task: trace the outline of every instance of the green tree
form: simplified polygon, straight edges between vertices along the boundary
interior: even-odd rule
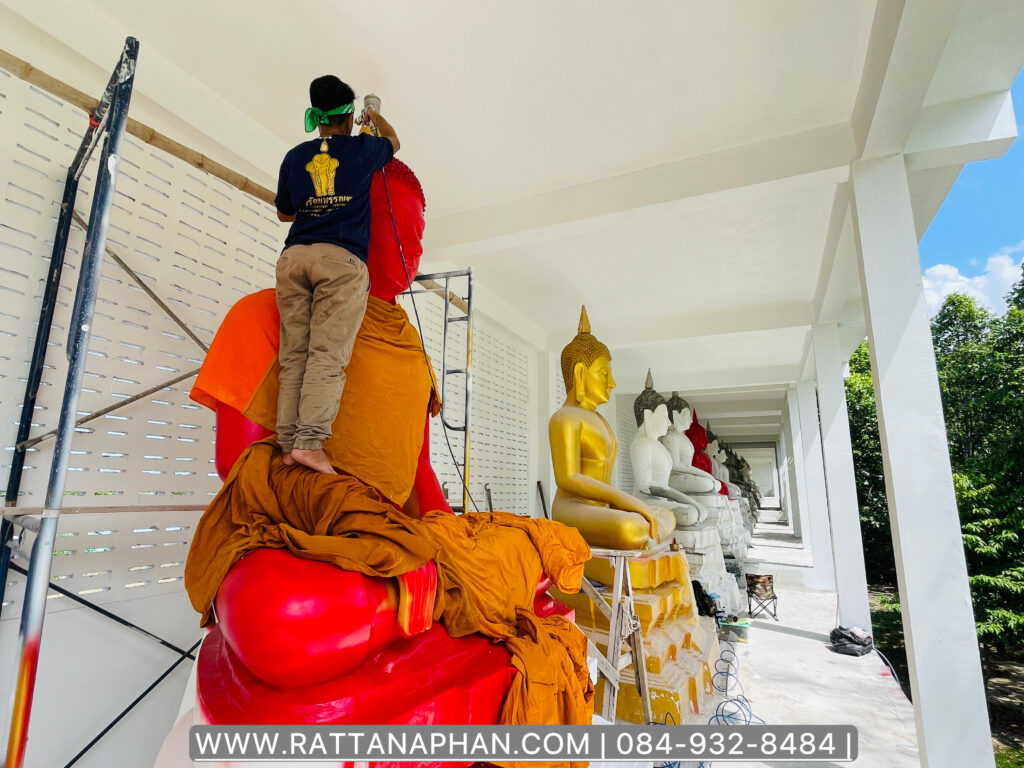
[[[1005,297],[1006,302],[1010,306],[1014,306],[1020,309],[1024,309],[1024,273],[1022,276],[1014,285]]]
[[[874,584],[895,585],[895,567],[886,496],[868,343],[863,341],[851,358],[849,366],[850,374],[846,380],[846,396],[851,436],[866,569],[869,582]]]
[[[954,294],[947,297],[932,322],[932,331],[952,463],[957,468],[970,465],[992,431],[998,411],[993,402],[998,371],[991,342],[997,319],[990,311],[980,306],[974,298],[964,295]]]
[[[1000,649],[1024,647],[1024,498],[1024,275],[1007,297],[1008,311],[1000,318],[966,295],[949,295],[931,323],[952,467],[979,639]],[[893,558],[867,342],[852,356],[846,389],[868,575],[875,583],[894,584]]]

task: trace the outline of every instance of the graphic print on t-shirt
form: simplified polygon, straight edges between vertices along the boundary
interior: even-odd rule
[[[315,196],[307,199],[304,208],[311,216],[320,216],[343,207],[351,200],[353,196],[341,196],[335,195],[335,176],[340,161],[329,154],[327,141],[323,140],[320,146],[320,153],[314,156],[304,168],[309,174],[314,186]]]
[[[328,152],[328,142],[322,141],[319,153],[305,166],[305,170],[311,175],[316,197],[333,196],[335,191],[335,172],[339,165],[339,161],[331,156]]]

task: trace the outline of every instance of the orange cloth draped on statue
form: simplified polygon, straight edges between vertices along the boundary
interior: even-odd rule
[[[506,641],[519,673],[501,715],[504,724],[590,724],[594,693],[586,668],[586,641],[581,632],[562,617],[537,618],[531,611],[536,585],[545,572],[562,591],[577,592],[591,551],[576,530],[557,523],[503,513],[454,515],[428,511],[418,520],[397,509],[410,495],[422,442],[424,419],[437,408],[434,374],[426,364],[418,335],[401,308],[371,297],[354,349],[333,436],[323,447],[341,475],[323,475],[296,465],[286,466],[272,438],[254,445],[243,453],[196,527],[185,570],[185,586],[204,627],[212,621],[212,603],[227,572],[246,553],[262,547],[287,548],[297,556],[326,562],[371,576],[396,577],[434,560],[439,580],[433,614],[454,637],[476,632]],[[276,417],[278,317],[272,289],[245,297],[231,309],[218,331],[190,396],[211,409],[224,402],[271,431]]]
[[[361,479],[398,505],[404,504],[411,491],[423,438],[423,420],[428,409],[434,414],[439,406],[433,372],[426,364],[419,337],[402,308],[371,296],[346,372],[346,385],[337,416],[332,425],[332,436],[323,447],[334,467]],[[272,288],[242,298],[228,313],[219,329],[189,397],[213,410],[220,401],[271,432],[276,429],[279,365],[277,359],[279,317]]]
[[[394,508],[373,489],[350,475],[326,475],[283,463],[279,449],[268,440],[251,446],[241,457],[196,528],[185,569],[185,586],[204,626],[212,622],[212,604],[224,575],[245,553],[261,547],[287,548],[299,556],[326,562],[371,576],[392,577],[415,570],[428,560],[434,560],[439,578],[434,613],[452,637],[477,632],[505,641],[520,672],[505,703],[502,720],[507,724],[590,724],[593,692],[586,666],[586,640],[564,617],[537,618],[531,610],[536,585],[545,572],[559,590],[578,592],[589,548],[576,530],[559,523],[522,517],[508,513],[471,513],[458,516],[428,511],[419,521]]]

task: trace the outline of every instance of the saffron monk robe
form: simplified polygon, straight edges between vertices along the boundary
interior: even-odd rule
[[[417,723],[590,724],[594,694],[586,666],[586,642],[579,630],[562,614],[568,610],[542,592],[553,581],[562,591],[577,592],[590,551],[574,528],[504,513],[451,515],[427,459],[426,424],[438,406],[432,372],[425,363],[418,335],[393,297],[409,286],[390,237],[391,254],[376,231],[392,225],[375,183],[371,193],[371,296],[347,372],[348,379],[326,452],[339,475],[326,475],[283,464],[279,448],[270,437],[245,448],[273,427],[276,397],[276,315],[273,291],[263,291],[238,301],[221,325],[191,396],[217,411],[217,462],[220,472],[231,466],[223,488],[198,523],[186,567],[186,590],[209,632],[197,660],[197,721],[220,724],[301,723]],[[416,177],[397,160],[386,167],[398,227],[407,256],[418,263],[423,207],[415,205]],[[393,260],[375,257],[375,245]]]

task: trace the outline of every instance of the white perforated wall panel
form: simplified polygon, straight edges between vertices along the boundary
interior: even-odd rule
[[[208,343],[230,305],[241,296],[273,285],[273,267],[284,232],[271,207],[214,178],[126,135],[107,243],[204,342]],[[66,166],[73,156],[86,118],[80,111],[10,76],[3,76],[1,167],[8,173],[0,220],[0,248],[3,252],[5,306],[0,328],[13,338],[4,367],[2,410],[6,451],[2,478],[5,482],[28,367]],[[203,503],[220,486],[212,465],[212,413],[188,401],[190,378],[77,429],[64,493],[73,506]],[[204,354],[111,258],[105,258],[79,412],[86,415],[199,366]],[[57,426],[67,363],[63,351],[84,234],[75,226],[70,239],[43,383],[38,397],[33,435]],[[50,439],[31,451],[23,476],[21,506],[41,506],[53,443]],[[94,178],[95,159],[83,177],[76,209],[87,219]]]
[[[202,512],[198,510],[183,511],[170,509],[149,511],[144,515],[138,512],[115,512],[64,514],[60,518],[51,573],[51,582],[63,589],[86,598],[92,603],[105,604],[166,594],[181,593],[184,565],[195,525]],[[5,595],[3,620],[12,620],[20,615],[24,584],[21,576],[14,576]],[[57,592],[51,592],[48,598],[47,612],[74,609],[74,602]],[[21,548],[29,552],[33,535],[27,531]]]
[[[614,416],[608,418],[615,427],[619,444],[619,448],[615,479],[616,485],[627,492],[632,493],[634,480],[630,455],[630,447],[637,430],[632,409],[633,396],[622,396],[614,395],[612,401],[615,407]]]
[[[534,479],[528,478],[529,454],[529,348],[477,312],[473,326],[472,400],[469,489],[480,511],[487,511],[485,484],[489,487],[494,510],[529,515],[529,492]],[[418,293],[415,298],[427,350],[440,381],[443,366],[451,369],[464,368],[467,324],[463,322],[450,322],[446,362],[442,364],[442,347],[444,304],[442,298],[432,293]],[[462,485],[452,454],[461,468],[464,455],[464,433],[454,430],[445,431],[438,416],[431,421],[431,463],[452,504],[462,504]],[[461,426],[464,422],[464,376],[452,373],[445,387],[445,418],[450,425]],[[465,296],[466,279],[451,280],[450,291]],[[410,297],[404,296],[401,301],[415,325],[416,319]],[[449,317],[460,317],[464,313],[452,306]]]

